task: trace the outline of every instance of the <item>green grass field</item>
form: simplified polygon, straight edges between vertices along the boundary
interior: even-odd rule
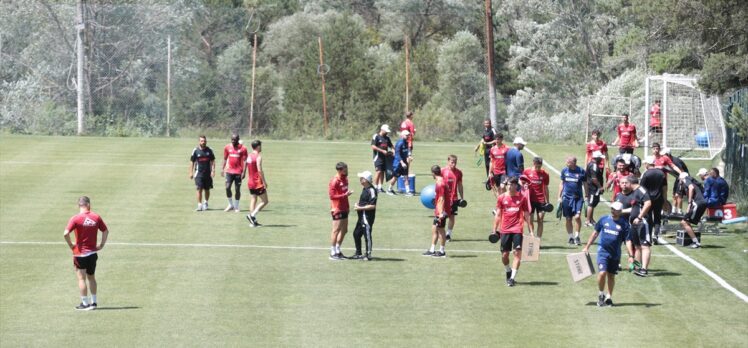
[[[0,346],[73,346],[85,342],[115,346],[470,346],[705,346],[748,347],[748,304],[663,246],[655,246],[650,278],[639,278],[625,271],[618,275],[613,309],[595,307],[597,288],[592,278],[573,283],[564,256],[582,248],[568,247],[561,223],[553,217],[547,217],[540,262],[522,264],[515,288],[507,288],[497,246],[485,241],[492,222],[493,195],[483,189],[483,167],[476,167],[471,144],[415,143],[417,188],[433,183],[427,171],[433,163],[444,164],[449,153],[458,155],[465,175],[465,194],[470,205],[459,213],[454,242],[447,244],[448,259],[433,259],[419,256],[429,245],[431,214],[416,198],[380,196],[374,232],[374,261],[328,261],[330,223],[327,184],[338,160],[349,163],[354,202],[360,192],[354,173],[371,168],[369,143],[264,141],[264,165],[269,184],[270,206],[257,217],[266,226],[250,229],[243,214],[222,212],[226,202],[221,177],[216,177],[209,212],[195,212],[194,185],[188,177],[188,159],[197,139],[159,139],[2,136],[0,140],[0,255],[3,262],[0,291]],[[111,230],[108,245],[98,254],[99,310],[88,313],[72,310],[79,301],[70,253],[61,235],[68,219],[77,212],[76,198],[84,193],[92,198],[92,209],[102,215]],[[743,293],[748,293],[748,238],[745,224],[732,227],[719,236],[706,235],[702,250],[679,249],[713,271]],[[566,153],[581,156],[581,147],[530,144],[530,148],[560,170]],[[219,153],[228,140],[208,139],[210,146]],[[558,177],[551,171],[551,197],[557,193]],[[353,241],[350,234],[344,243],[344,254],[352,253]],[[248,191],[243,187],[242,209],[248,209]],[[591,229],[583,229],[583,240],[589,237]],[[601,204],[596,215],[608,210]],[[527,165],[533,157],[525,152]]]

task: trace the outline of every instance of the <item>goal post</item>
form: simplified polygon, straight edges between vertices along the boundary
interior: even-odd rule
[[[725,146],[725,128],[718,96],[708,96],[696,87],[697,78],[691,76],[666,74],[657,76],[650,76],[645,79],[644,146],[649,148],[653,142],[658,142],[664,147],[669,147],[675,155],[685,159],[693,159],[712,160]],[[661,129],[650,127],[653,119],[650,113],[654,104],[660,100],[660,115]]]

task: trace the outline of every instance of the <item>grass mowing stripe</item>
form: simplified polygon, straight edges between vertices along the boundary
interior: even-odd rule
[[[663,245],[674,254],[691,264],[706,274],[714,280],[721,286],[735,295],[743,301],[748,303],[748,296],[738,290],[725,281],[724,279],[700,263],[675,248],[663,238],[658,238],[658,243]],[[561,175],[559,171],[548,163],[543,164],[559,175]],[[527,147],[524,148],[531,154],[537,157],[538,155]],[[608,205],[611,203],[601,196],[601,200]]]

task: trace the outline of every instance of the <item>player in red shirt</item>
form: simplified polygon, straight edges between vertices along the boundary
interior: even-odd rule
[[[530,234],[534,235],[530,217],[530,211],[526,196],[521,194],[517,191],[518,181],[517,177],[509,177],[507,184],[507,192],[498,197],[496,206],[497,212],[493,226],[493,230],[500,235],[500,239],[502,256],[502,263],[505,265],[507,285],[511,287],[515,285],[515,278],[521,262],[521,253],[523,234],[523,221],[527,224]],[[509,252],[513,250],[513,261],[511,267],[509,264]]]
[[[412,153],[413,147],[413,142],[416,130],[415,129],[414,124],[412,120],[413,116],[413,112],[409,111],[404,115],[406,116],[405,120],[402,121],[400,125],[400,131],[406,130],[410,133],[411,137],[407,139],[408,145],[408,147],[411,151]]]
[[[655,100],[653,105],[650,110],[650,120],[649,125],[650,133],[655,134],[662,134],[661,113],[661,100]]]
[[[530,219],[532,223],[532,214],[536,212],[537,214],[537,226],[536,230],[538,239],[542,237],[545,212],[544,208],[549,202],[549,192],[548,188],[549,184],[549,175],[546,171],[542,169],[543,159],[540,157],[533,157],[533,168],[528,168],[523,171],[523,176],[526,177],[529,182],[529,197],[531,208]]]
[[[495,195],[497,196],[504,192],[505,186],[503,182],[506,177],[506,155],[509,149],[503,142],[503,133],[496,133],[496,144],[491,148],[490,153],[491,162],[490,164],[488,180],[492,182],[492,188]]]
[[[455,223],[455,217],[457,213],[460,202],[464,199],[464,194],[462,180],[463,174],[461,170],[457,168],[457,155],[450,154],[447,159],[447,167],[441,170],[443,179],[448,184],[450,193],[451,211],[448,211],[448,222],[446,230],[446,241],[451,241],[451,235],[453,231]]]
[[[621,158],[616,161],[616,171],[610,174],[607,179],[606,190],[610,190],[612,185],[613,194],[611,200],[614,201],[617,194],[621,192],[621,188],[620,185],[621,181],[631,174],[627,169],[624,159]]]
[[[639,146],[637,137],[637,133],[636,126],[629,122],[629,115],[625,113],[622,116],[623,122],[617,126],[617,137],[612,145],[618,144],[620,154],[627,153],[633,154],[635,148]]]
[[[610,168],[610,157],[609,159],[607,144],[600,138],[601,132],[599,129],[594,129],[591,134],[592,138],[586,145],[586,152],[585,163],[589,163],[592,159],[592,154],[596,151],[600,151],[604,156],[604,160],[600,164],[600,169],[606,168],[606,164]]]
[[[246,217],[252,227],[261,227],[256,218],[257,213],[267,206],[268,202],[267,188],[268,186],[262,167],[262,144],[260,140],[256,140],[251,143],[252,151],[247,158],[246,163],[246,170],[248,174],[247,184],[250,192],[250,200],[249,213]],[[262,203],[257,204],[258,196]]]
[[[224,162],[222,167],[221,176],[225,176],[226,180],[226,193],[228,201],[228,205],[225,211],[231,211],[240,212],[240,207],[239,202],[241,194],[240,190],[242,181],[246,175],[245,168],[245,163],[248,155],[247,150],[240,142],[239,134],[233,134],[231,138],[231,143],[224,146]],[[236,191],[233,200],[231,186],[233,182]]]
[[[328,192],[331,203],[332,226],[330,260],[341,260],[346,257],[341,253],[340,248],[348,228],[348,221],[349,207],[348,196],[354,193],[348,188],[348,168],[346,163],[339,161],[336,165],[337,174],[329,181]]]
[[[444,228],[446,224],[448,213],[451,209],[450,193],[448,183],[443,179],[442,170],[438,165],[433,165],[431,168],[432,175],[435,181],[434,216],[432,228],[432,232],[431,245],[430,249],[422,254],[424,256],[430,256],[442,258],[446,256],[445,248],[446,240],[445,232]],[[435,251],[437,241],[441,242],[439,251]]]
[[[95,273],[97,261],[97,252],[102,249],[106,243],[108,233],[108,229],[102,218],[97,214],[90,211],[90,200],[88,196],[83,196],[78,199],[79,214],[73,216],[69,221],[64,232],[64,238],[70,248],[73,252],[73,263],[76,269],[81,299],[81,303],[74,309],[81,310],[92,310],[97,308],[97,282],[95,277]],[[98,231],[102,232],[101,244],[97,245]],[[70,233],[75,232],[75,244],[71,241]],[[91,301],[88,301],[88,291],[90,287]]]

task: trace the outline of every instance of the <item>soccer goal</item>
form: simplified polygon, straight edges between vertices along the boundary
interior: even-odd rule
[[[587,142],[591,139],[591,132],[597,129],[601,131],[601,138],[609,144],[613,142],[617,136],[616,126],[621,122],[623,113],[629,114],[629,121],[635,124],[641,124],[639,115],[633,112],[634,104],[632,98],[617,96],[591,95],[586,97],[586,107],[585,138],[581,140],[583,144]]]
[[[725,146],[725,128],[722,116],[721,107],[717,96],[707,96],[696,87],[697,79],[691,76],[666,74],[664,75],[647,77],[645,83],[645,110],[647,111],[644,130],[645,134],[644,144],[648,149],[653,142],[658,142],[664,147],[669,147],[675,155],[685,159],[713,159]],[[657,116],[653,108],[658,100],[660,104],[660,112]],[[659,119],[661,127],[650,127],[652,121],[657,122],[656,115]]]

